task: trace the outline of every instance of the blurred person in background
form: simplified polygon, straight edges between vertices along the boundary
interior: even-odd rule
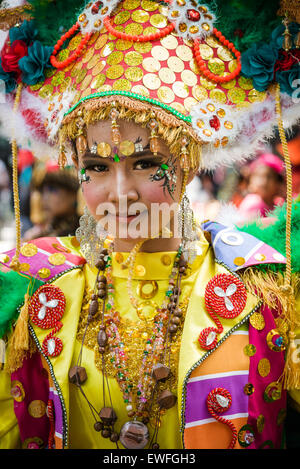
[[[248,193],[239,205],[239,210],[244,220],[251,220],[259,216],[262,217],[266,217],[267,213],[273,210],[275,206],[283,204],[284,200],[284,165],[281,159],[276,155],[269,153],[265,153],[261,155],[249,165],[249,180]]]
[[[37,166],[34,171],[32,187],[31,210],[31,218],[34,224],[32,228],[25,233],[23,239],[26,241],[39,237],[50,236],[63,236],[74,235],[79,223],[79,217],[77,211],[77,194],[79,187],[77,176],[72,168],[61,170],[56,162],[48,161],[44,167]]]

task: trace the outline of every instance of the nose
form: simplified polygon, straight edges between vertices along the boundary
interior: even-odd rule
[[[122,161],[114,164],[113,179],[111,182],[111,186],[109,189],[108,201],[114,204],[118,204],[126,199],[131,202],[136,202],[139,198],[139,194],[135,184],[135,180],[134,175],[132,172],[126,170],[126,162]]]

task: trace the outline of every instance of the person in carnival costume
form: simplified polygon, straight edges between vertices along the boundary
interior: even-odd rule
[[[294,82],[299,75],[299,12],[295,5],[282,3],[279,13],[285,24],[275,15],[280,5],[258,6],[247,12],[249,23],[257,25],[255,39],[264,41],[252,46],[239,30],[234,34],[246,12],[221,1],[218,11],[197,1],[105,0],[93,2],[34,2],[1,11],[1,27],[11,27],[1,54],[1,77],[6,85],[6,104],[2,109],[3,130],[11,137],[15,168],[17,146],[30,141],[34,155],[57,153],[61,166],[74,161],[87,207],[75,237],[45,237],[21,245],[19,234],[18,184],[15,171],[14,186],[17,237],[15,250],[2,254],[1,262],[9,271],[1,274],[1,323],[2,348],[7,345],[6,360],[0,376],[0,444],[2,448],[104,448],[108,449],[249,448],[281,448],[285,427],[287,390],[296,406],[299,399],[300,378],[296,336],[299,320],[296,314],[298,279],[297,259],[291,256],[291,243],[296,242],[297,210],[292,214],[290,163],[285,150],[288,194],[286,208],[277,217],[277,222],[264,231],[257,226],[239,229],[209,221],[198,227],[184,190],[197,171],[232,163],[255,154],[261,142],[278,123],[284,149],[286,145],[283,124],[294,125],[299,115],[299,105],[293,100]],[[233,24],[227,29],[237,46],[224,37],[220,24],[230,16]],[[154,210],[157,205],[171,214],[168,223]],[[141,230],[156,223],[155,230]],[[258,234],[258,238],[247,232],[250,228]]]

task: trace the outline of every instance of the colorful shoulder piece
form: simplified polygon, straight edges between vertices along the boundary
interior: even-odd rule
[[[36,239],[22,245],[19,259],[21,264],[21,272],[44,282],[47,282],[66,271],[81,265],[85,264],[85,260],[80,253],[79,248],[79,244],[75,237],[47,237]],[[0,262],[8,268],[15,253],[14,249],[0,255]]]
[[[279,252],[267,244],[246,232],[240,231],[234,227],[228,227],[216,222],[207,222],[203,223],[202,228],[211,235],[211,243],[214,250],[216,259],[229,267],[233,272],[251,266],[263,264],[284,264],[286,261],[285,257]]]

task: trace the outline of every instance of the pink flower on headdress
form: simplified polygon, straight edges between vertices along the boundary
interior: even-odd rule
[[[1,54],[1,63],[3,70],[7,73],[12,72],[16,73],[18,77],[21,75],[21,71],[19,67],[19,61],[22,57],[26,56],[28,52],[28,48],[25,42],[21,40],[15,40],[12,45],[9,46],[8,44],[5,46]]]

